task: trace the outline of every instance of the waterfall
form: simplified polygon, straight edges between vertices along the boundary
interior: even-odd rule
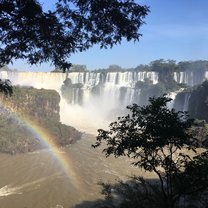
[[[174,80],[177,82],[182,84],[182,83],[187,85],[190,86],[194,86],[200,84],[207,79],[208,79],[208,71],[185,71],[183,72],[174,72]]]
[[[183,88],[181,88],[176,94],[176,96],[173,103],[173,108],[174,108],[178,111],[189,111],[189,101],[191,96],[191,92],[183,90],[185,89]]]
[[[60,109],[60,118],[62,123],[73,126],[81,130],[91,132],[99,128],[103,128],[111,119],[114,120],[116,119],[115,115],[118,109],[121,109],[134,102],[139,102],[140,98],[140,89],[135,89],[136,84],[138,81],[145,82],[146,80],[154,85],[158,83],[158,74],[155,72],[133,72],[129,71],[125,72],[89,72],[91,71],[81,72],[58,73],[50,72],[27,72],[5,71],[0,71],[0,79],[9,79],[13,85],[27,86],[31,86],[39,89],[43,88],[56,90],[61,96]],[[64,87],[65,93],[69,99],[65,99],[62,91],[65,80],[68,80],[67,86]]]
[[[171,102],[170,101],[167,105],[169,109],[175,108],[174,107],[174,102],[177,95],[180,91],[175,91],[177,92],[172,92],[168,93],[168,97],[172,99]]]
[[[185,96],[184,104],[183,109],[183,111],[188,111],[189,109],[189,100],[191,96],[191,93],[186,93]]]
[[[80,130],[94,133],[96,129],[103,128],[111,121],[115,120],[117,116],[121,114],[126,106],[135,103],[142,105],[148,100],[148,96],[150,96],[146,91],[146,89],[141,87],[144,82],[148,83],[153,86],[158,83],[158,73],[149,71],[145,72],[128,71],[120,72],[109,72],[105,71],[89,72],[91,71],[81,72],[58,73],[50,72],[28,72],[6,71],[0,71],[0,79],[10,79],[13,85],[27,86],[31,86],[39,89],[43,88],[56,90],[60,95],[61,99],[60,106],[60,118],[62,123],[76,127]],[[174,72],[174,80],[179,83],[183,83],[191,86],[202,83],[206,79],[208,79],[208,71],[201,71],[198,73],[195,71],[186,71],[184,72]],[[190,94],[187,94],[179,98],[178,101],[170,103],[170,107],[174,107],[180,110],[187,111]],[[174,100],[176,95],[179,92],[174,92],[169,96],[173,96]]]

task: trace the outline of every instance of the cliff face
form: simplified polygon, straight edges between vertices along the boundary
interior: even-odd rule
[[[191,95],[189,101],[189,112],[192,117],[197,118],[201,120],[206,120],[207,123],[208,121],[208,81],[206,81],[200,85],[192,90]]]
[[[176,98],[174,102],[174,108],[178,109],[176,110],[188,111],[189,115],[194,118],[201,120],[206,120],[204,121],[208,122],[208,81],[205,81],[200,85],[190,88],[187,90],[177,94]]]
[[[13,153],[25,152],[32,151],[45,147],[45,145],[41,140],[38,135],[31,131],[31,127],[28,129],[28,125],[32,126],[34,124],[39,127],[43,129],[57,145],[61,146],[65,146],[75,142],[81,138],[81,133],[76,130],[75,128],[61,124],[59,114],[59,108],[60,96],[56,91],[30,88],[25,88],[15,87],[13,95],[10,97],[1,96],[0,99],[1,104],[0,109],[0,152]]]
[[[13,95],[10,97],[4,98],[4,103],[13,111],[24,116],[30,117],[35,120],[40,121],[47,119],[53,120],[57,122],[59,122],[60,119],[59,114],[60,109],[59,108],[60,97],[58,93],[56,91],[52,90],[39,89],[31,88],[16,87],[15,86]]]

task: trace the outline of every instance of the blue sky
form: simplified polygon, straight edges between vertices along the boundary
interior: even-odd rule
[[[101,50],[96,46],[90,49],[86,52],[75,54],[72,55],[70,61],[74,64],[85,64],[89,70],[101,68],[106,68],[112,64],[116,64],[126,68],[136,67],[140,64],[147,64],[152,61],[160,58],[167,59],[172,59],[177,61],[202,60],[208,60],[208,0],[138,0],[137,2],[150,7],[150,13],[145,19],[146,24],[142,26],[141,30],[142,36],[139,42],[136,43],[123,41],[121,45],[114,46],[113,49]],[[18,61],[9,67],[21,70],[49,71],[54,69],[54,66],[50,66],[49,64],[45,64],[35,67],[36,66],[31,67],[22,61]],[[52,7],[54,0],[42,0],[44,7],[49,9]]]

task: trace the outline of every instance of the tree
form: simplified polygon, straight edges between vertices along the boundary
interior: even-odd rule
[[[86,65],[82,65],[76,64],[77,65],[72,65],[71,70],[71,71],[76,72],[85,72],[87,69]]]
[[[179,86],[178,85],[174,79],[174,72],[178,70],[178,68],[176,62],[177,61],[172,60],[168,60],[166,61],[162,59],[157,60],[153,61],[150,64],[150,70],[158,72],[158,77],[159,81],[163,86],[164,87],[166,92],[169,91],[169,92],[175,90],[179,88]]]
[[[190,113],[191,116],[198,119],[202,120],[206,120],[207,123],[208,121],[208,111],[207,113],[208,107],[208,82],[207,80],[202,83],[202,84],[192,88],[191,91],[189,100],[189,104],[188,109]]]
[[[181,112],[177,112],[173,109],[168,109],[167,104],[171,99],[163,96],[149,99],[150,104],[142,107],[136,104],[126,107],[131,111],[127,116],[119,117],[118,120],[110,124],[110,130],[107,131],[102,129],[98,130],[97,142],[92,147],[99,147],[104,141],[106,145],[103,151],[107,157],[113,154],[115,157],[126,156],[134,160],[133,165],[150,172],[154,172],[158,177],[163,200],[164,207],[169,208],[173,208],[177,202],[179,203],[181,196],[195,193],[199,191],[204,191],[207,187],[207,178],[201,172],[201,178],[197,177],[196,173],[200,171],[199,166],[203,167],[202,171],[208,168],[207,164],[208,160],[207,154],[202,155],[196,151],[197,141],[189,128],[193,125],[193,120],[188,118],[187,113]],[[177,185],[181,183],[184,186]],[[183,180],[185,176],[187,180]],[[196,157],[191,156],[196,155]]]
[[[111,47],[116,44],[120,44],[123,37],[128,41],[132,40],[137,41],[141,35],[139,31],[140,26],[144,23],[143,19],[149,11],[148,7],[139,5],[132,0],[57,0],[53,11],[44,11],[39,1],[35,0],[1,0],[0,3],[0,65],[5,65],[11,62],[15,59],[25,59],[30,64],[35,64],[50,61],[56,68],[60,68],[64,71],[68,70],[72,64],[66,60],[72,53],[84,51],[97,44],[102,48]]]
[[[0,79],[0,93],[1,91],[4,95],[9,96],[11,96],[13,92],[13,88],[11,83],[10,80],[6,80],[8,79],[4,80]]]
[[[122,67],[118,66],[120,65],[113,64],[115,65],[109,65],[109,68],[108,66],[107,71],[114,72],[119,72],[123,70]]]

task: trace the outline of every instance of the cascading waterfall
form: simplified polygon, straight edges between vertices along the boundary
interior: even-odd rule
[[[76,91],[76,96],[83,96],[77,100],[82,100],[82,103],[76,103],[76,105],[72,105],[74,101],[73,101],[67,105],[65,100],[62,99],[61,105],[63,105],[62,109],[67,109],[66,111],[62,111],[61,114],[64,112],[64,116],[61,116],[63,122],[74,126],[80,129],[85,130],[92,132],[99,128],[104,128],[109,124],[109,120],[115,120],[116,113],[115,112],[116,109],[123,108],[134,101],[136,96],[135,91],[135,84],[139,81],[143,81],[143,82],[147,79],[151,81],[155,85],[158,81],[157,73],[151,72],[99,72],[95,73],[91,72],[87,72],[85,73],[69,73],[67,77],[71,80],[72,84],[72,96],[73,98]],[[76,88],[78,83],[82,85],[82,87]],[[67,122],[66,118],[70,118],[71,123]],[[81,89],[83,93],[78,93]]]
[[[174,72],[174,79],[176,82],[185,84],[189,86],[194,86],[200,84],[206,79],[208,79],[208,72],[206,71],[186,71],[182,72]]]
[[[0,78],[12,80],[11,81],[13,85],[30,86],[40,89],[40,88],[56,90],[61,96],[60,109],[60,116],[61,122],[75,127],[81,130],[89,132],[95,132],[96,129],[105,127],[109,121],[109,117],[115,114],[115,109],[123,108],[139,99],[141,89],[135,89],[135,86],[138,81],[145,82],[146,80],[155,85],[158,81],[158,75],[154,72],[129,72],[131,71],[123,72],[72,72],[68,73],[40,72],[27,72],[5,71],[0,72]],[[68,85],[65,89],[70,99],[66,100],[62,94],[63,85],[65,80],[68,80]]]
[[[158,73],[149,71],[145,72],[128,71],[124,72],[109,72],[105,71],[91,72],[90,71],[82,72],[57,73],[51,72],[28,72],[6,71],[0,71],[0,79],[10,79],[13,85],[30,86],[40,89],[40,88],[56,90],[61,96],[60,109],[60,118],[62,123],[76,127],[80,130],[95,133],[95,130],[99,128],[104,128],[110,121],[116,119],[116,111],[120,114],[122,109],[123,109],[128,105],[134,103],[143,103],[141,101],[148,97],[148,94],[144,94],[142,90],[137,83],[140,82],[146,82],[152,85],[158,84]],[[202,83],[206,79],[208,78],[208,72],[202,72],[198,73],[191,71],[186,72],[174,72],[174,79],[179,83],[184,83],[191,86]],[[183,101],[182,110],[187,110],[188,103],[189,99],[187,94],[187,98]],[[175,98],[177,92],[173,94]],[[172,107],[173,103],[170,104]]]
[[[55,90],[60,91],[61,86],[66,78],[66,74],[62,73],[58,73],[42,72],[25,72],[7,71],[1,71],[0,74],[0,78],[3,79],[9,79],[12,83],[13,85],[28,86],[30,86],[39,89],[43,88],[44,89],[51,89]]]
[[[191,93],[186,93],[185,95],[185,99],[183,109],[183,111],[188,111],[189,109],[189,100],[191,96]]]

